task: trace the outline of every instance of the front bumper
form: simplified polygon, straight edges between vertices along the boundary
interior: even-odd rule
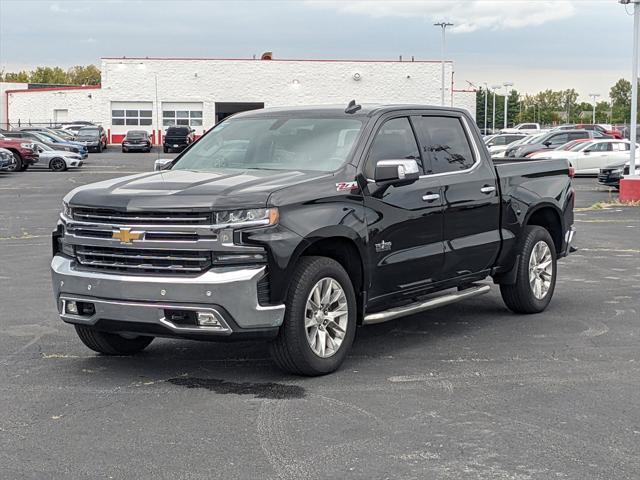
[[[628,173],[628,169],[614,168],[609,168],[605,169],[601,169],[598,175],[598,183],[601,185],[610,187],[619,188],[620,181],[625,172]]]
[[[78,269],[73,259],[60,255],[54,255],[51,265],[54,295],[61,318],[68,323],[90,325],[102,330],[124,333],[146,334],[156,336],[215,339],[258,336],[272,336],[283,322],[285,305],[262,306],[257,301],[258,282],[265,274],[265,266],[214,268],[195,277],[119,275]],[[218,321],[216,327],[204,326],[191,322],[174,321],[171,312],[200,312],[212,314]],[[92,305],[91,313],[83,315],[70,313],[66,307],[69,301]]]

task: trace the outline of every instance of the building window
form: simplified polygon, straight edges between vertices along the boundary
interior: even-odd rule
[[[143,126],[148,126],[152,125],[152,110],[112,110],[112,125]]]
[[[163,126],[167,127],[176,125],[179,126],[189,126],[193,127],[202,126],[202,110],[163,110]]]

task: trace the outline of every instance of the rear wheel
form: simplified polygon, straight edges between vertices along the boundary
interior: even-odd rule
[[[154,337],[146,336],[139,336],[132,338],[126,338],[117,334],[102,332],[90,327],[82,325],[75,325],[76,332],[81,341],[89,348],[97,352],[108,355],[131,355],[140,352],[145,348],[153,341]]]
[[[67,170],[67,166],[65,161],[61,158],[57,157],[51,160],[49,166],[50,169],[56,172],[61,172]]]
[[[343,362],[353,342],[356,325],[356,298],[349,276],[339,263],[326,257],[302,257],[291,279],[291,286],[287,296],[285,319],[277,337],[270,345],[271,354],[276,364],[284,370],[295,374],[311,376],[323,375],[335,371]]]
[[[100,142],[97,148],[97,152],[100,153],[102,152],[103,148],[103,144]]]
[[[500,285],[500,289],[503,300],[509,309],[517,313],[538,313],[544,311],[550,302],[554,292],[556,281],[557,271],[556,252],[554,243],[548,231],[540,226],[526,226],[523,232],[523,239],[517,267],[516,283],[512,285]]]
[[[164,146],[166,147],[163,147],[163,151],[164,153],[168,153],[169,151],[168,147]]]

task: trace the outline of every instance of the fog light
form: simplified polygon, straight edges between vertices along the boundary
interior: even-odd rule
[[[223,329],[225,328],[214,314],[210,312],[197,312],[197,321],[199,326],[215,328],[219,329]]]
[[[78,306],[76,302],[74,301],[67,301],[65,306],[66,312],[67,313],[75,315],[78,315]]]

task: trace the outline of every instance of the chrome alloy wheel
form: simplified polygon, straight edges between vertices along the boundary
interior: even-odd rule
[[[334,278],[326,277],[318,281],[311,290],[306,303],[305,314],[305,329],[308,342],[313,352],[321,358],[328,358],[335,354],[339,349],[346,335],[348,320],[348,308],[346,295],[341,285]]]
[[[533,294],[538,300],[542,300],[547,294],[551,286],[553,275],[553,261],[550,249],[546,242],[542,241],[538,241],[532,249],[529,261],[529,282]]]

